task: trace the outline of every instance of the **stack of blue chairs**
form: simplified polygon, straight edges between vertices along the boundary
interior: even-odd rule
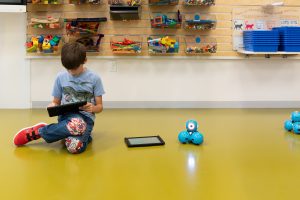
[[[252,30],[250,31],[244,31],[243,34],[244,49],[248,51],[259,52],[276,52],[278,51],[279,41],[279,34],[278,30]]]
[[[275,30],[279,31],[280,41],[279,47],[279,51],[292,52],[300,52],[300,27],[276,27],[272,29]]]

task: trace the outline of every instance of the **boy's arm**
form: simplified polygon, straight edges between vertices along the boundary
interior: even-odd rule
[[[98,113],[102,112],[103,108],[102,100],[102,96],[98,96],[96,97],[95,98],[95,104],[97,105],[93,105],[93,104],[89,102],[85,105],[81,107],[81,109],[87,112],[94,113]]]
[[[51,107],[60,105],[61,104],[61,100],[59,98],[55,97],[54,96],[52,102],[46,107]]]

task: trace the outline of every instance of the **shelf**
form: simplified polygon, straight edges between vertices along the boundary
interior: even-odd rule
[[[289,55],[295,55],[300,54],[300,52],[279,52],[281,51],[275,52],[259,52],[247,51],[243,49],[238,49],[237,51],[238,53],[243,54],[247,56],[254,55],[265,55],[266,58],[270,58],[271,55],[282,55],[283,57],[287,57]]]
[[[25,13],[26,11],[26,5],[0,5],[0,13],[2,12],[6,13],[10,13],[14,12],[19,13]]]
[[[110,8],[110,19],[113,20],[121,20],[125,21],[130,20],[139,20],[140,18],[140,10],[141,12],[140,6],[125,6],[111,5]]]

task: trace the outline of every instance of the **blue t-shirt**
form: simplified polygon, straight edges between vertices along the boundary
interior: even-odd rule
[[[86,69],[83,73],[78,76],[74,76],[68,73],[67,71],[61,72],[57,75],[53,88],[52,95],[57,98],[61,99],[61,105],[81,101],[85,101],[93,103],[95,106],[95,97],[102,96],[105,92],[103,88],[102,82],[100,77],[96,74],[90,70]],[[90,117],[93,121],[95,118],[95,114],[83,111],[79,112],[83,114],[88,117]]]

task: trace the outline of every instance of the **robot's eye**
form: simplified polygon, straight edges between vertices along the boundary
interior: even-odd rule
[[[195,127],[196,126],[192,123],[189,123],[188,126],[189,129],[194,129]]]

